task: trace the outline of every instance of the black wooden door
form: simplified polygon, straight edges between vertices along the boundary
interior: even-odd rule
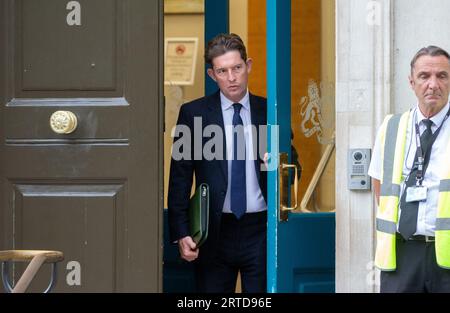
[[[162,78],[162,0],[83,0],[77,1],[55,0],[0,0],[0,185],[0,250],[19,249],[61,250],[66,258],[59,266],[57,292],[115,292],[144,291],[156,292],[162,290],[162,228],[163,145]],[[72,112],[77,120],[76,130],[68,134],[57,134],[50,125],[50,118],[55,111]],[[31,286],[30,291],[41,291],[47,282],[50,270],[46,264]]]

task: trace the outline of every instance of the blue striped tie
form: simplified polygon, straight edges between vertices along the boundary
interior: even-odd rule
[[[246,182],[245,159],[238,159],[238,156],[245,156],[245,138],[243,126],[243,122],[240,116],[240,111],[243,106],[239,103],[233,103],[234,110],[233,121],[233,155],[231,171],[231,189],[230,198],[231,210],[239,220],[245,212],[247,207],[246,200]],[[240,147],[240,151],[238,150],[238,146]],[[235,127],[241,125],[241,127]]]

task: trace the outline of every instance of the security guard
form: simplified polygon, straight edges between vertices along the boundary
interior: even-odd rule
[[[387,116],[378,131],[369,172],[372,178],[378,205],[376,224],[377,234],[377,243],[375,264],[381,271],[381,292],[450,292],[450,106],[449,101],[450,79],[450,55],[444,50],[434,45],[418,50],[411,63],[410,84],[418,99],[418,104],[412,109],[402,114]]]

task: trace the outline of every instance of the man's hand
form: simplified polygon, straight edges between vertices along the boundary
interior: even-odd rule
[[[198,250],[195,243],[190,236],[186,236],[178,241],[179,249],[181,257],[187,261],[190,262],[196,259],[197,259],[199,252],[199,248]]]

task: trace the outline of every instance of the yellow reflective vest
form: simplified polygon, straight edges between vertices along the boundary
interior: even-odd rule
[[[406,136],[408,125],[410,125],[412,115],[410,111],[402,114],[390,115],[386,117],[380,129],[381,143],[382,174],[380,194],[380,201],[377,213],[376,225],[377,235],[377,245],[375,259],[375,264],[381,271],[392,271],[396,270],[396,237],[398,218],[398,211],[400,199],[403,166],[405,156]],[[447,168],[443,169],[442,176],[440,182],[438,206],[435,234],[435,245],[437,262],[440,267],[450,269],[450,161]],[[447,145],[445,160],[450,160],[450,141]]]

